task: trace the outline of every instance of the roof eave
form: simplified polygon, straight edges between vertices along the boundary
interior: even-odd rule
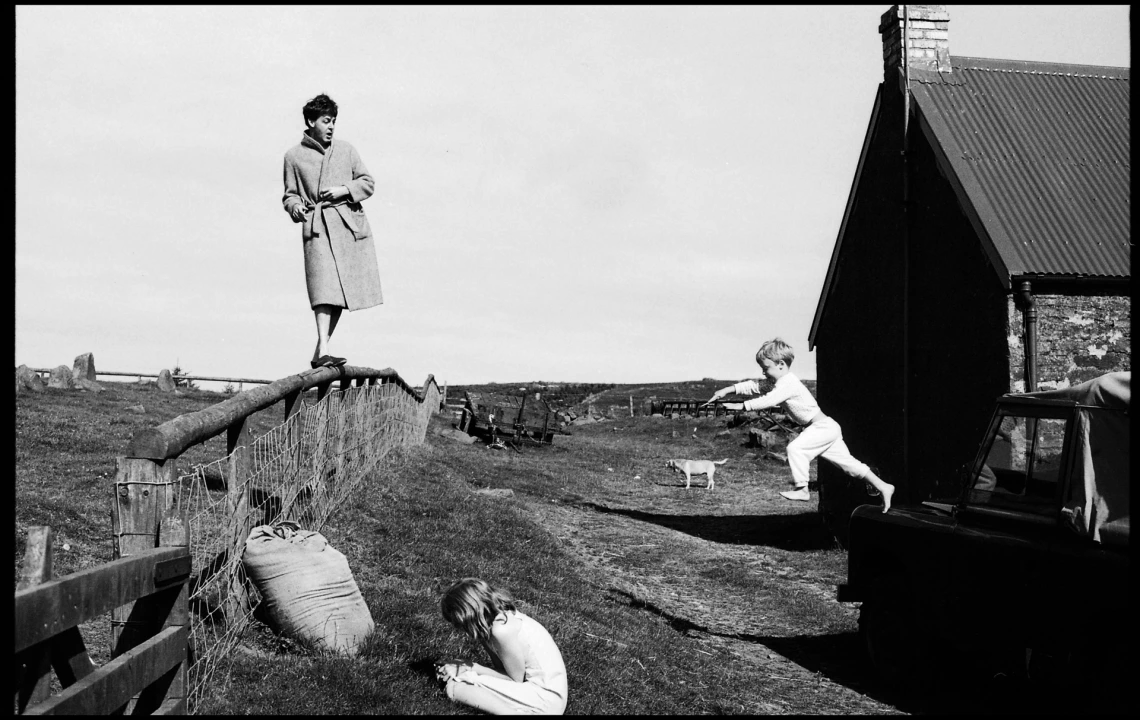
[[[879,117],[884,84],[880,83],[875,100],[851,187],[821,292],[808,337],[809,351],[814,350],[816,336],[837,267],[843,239],[856,196],[868,151]]]

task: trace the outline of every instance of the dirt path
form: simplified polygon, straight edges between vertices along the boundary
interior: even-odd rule
[[[834,601],[834,583],[804,567],[789,551],[760,546],[723,544],[606,508],[530,501],[529,508],[575,554],[606,589],[670,620],[674,627],[703,643],[720,646],[754,669],[757,681],[786,684],[779,703],[765,702],[749,707],[745,691],[741,698],[748,713],[877,714],[898,713],[896,708],[853,689],[863,682],[856,665],[859,648],[852,646],[857,610]],[[820,614],[826,615],[821,636]]]

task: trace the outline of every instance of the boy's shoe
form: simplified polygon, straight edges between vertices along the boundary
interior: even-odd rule
[[[810,501],[810,493],[807,487],[803,487],[790,491],[781,491],[780,495],[789,500]]]

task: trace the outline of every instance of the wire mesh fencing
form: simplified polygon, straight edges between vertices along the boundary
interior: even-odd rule
[[[243,447],[237,447],[226,457],[194,466],[179,478],[188,519],[190,550],[195,574],[189,589],[191,656],[187,681],[189,706],[192,713],[208,683],[226,680],[228,660],[251,621],[261,597],[244,575],[241,554],[252,527],[290,519],[308,530],[319,531],[374,467],[395,448],[423,444],[430,415],[439,407],[441,395],[434,382],[425,387],[422,401],[396,383],[382,383],[334,390]]]

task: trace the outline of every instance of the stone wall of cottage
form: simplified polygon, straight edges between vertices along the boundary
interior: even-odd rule
[[[1065,388],[1109,372],[1130,370],[1131,345],[1130,298],[1126,296],[1100,295],[1096,296],[1036,295],[1037,321],[1037,359],[1038,389]],[[1011,296],[1007,302],[1010,375],[1010,392],[1025,392],[1025,354],[1023,314]]]

